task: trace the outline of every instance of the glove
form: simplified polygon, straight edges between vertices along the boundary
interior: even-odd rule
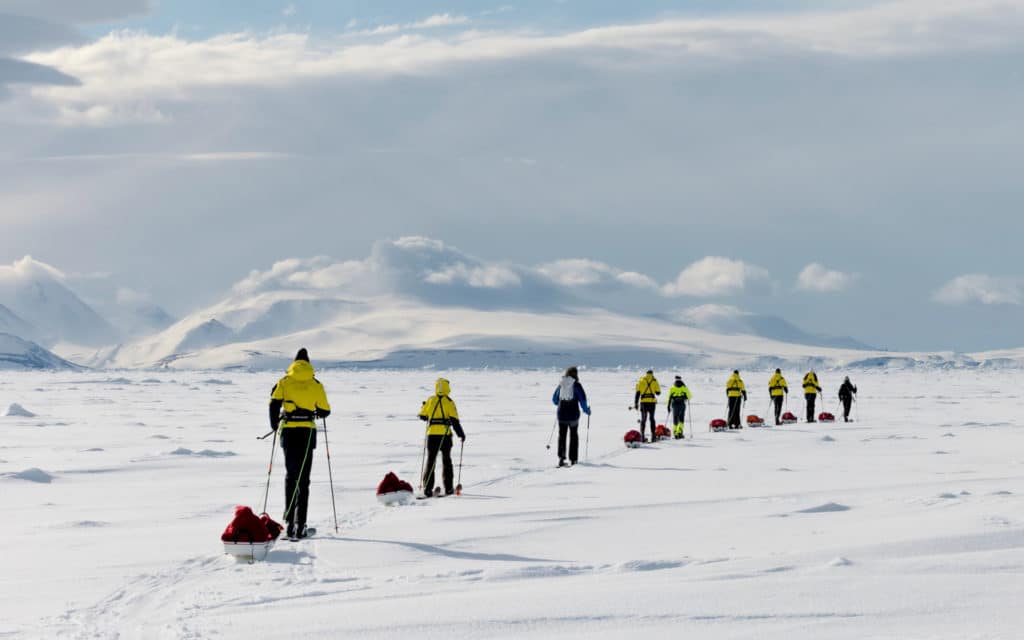
[[[277,423],[271,423],[271,427],[272,431],[276,432],[278,430],[279,426]]]
[[[330,415],[331,411],[327,409],[317,408],[315,411],[315,417],[322,419],[327,417]]]
[[[461,442],[465,443],[466,437],[464,433],[463,435],[459,436]]]
[[[747,395],[744,391],[742,396],[744,401],[748,400],[747,399]]]
[[[584,413],[588,416],[592,415],[591,414],[591,410],[589,407],[585,407],[587,408],[584,408]]]

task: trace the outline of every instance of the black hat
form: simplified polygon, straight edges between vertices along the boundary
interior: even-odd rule
[[[734,370],[734,372],[732,372],[736,375],[739,375],[739,371],[738,370]]]
[[[295,361],[302,361],[309,362],[309,357],[306,348],[300,348],[295,357]]]
[[[564,376],[571,377],[576,380],[578,380],[578,368],[575,366],[571,366],[566,369]]]
[[[675,378],[675,380],[681,380],[681,376],[680,375],[676,375]]]
[[[775,371],[775,373],[780,374],[781,372],[781,371],[778,367]]]
[[[649,369],[645,372],[648,374],[652,374],[654,373],[652,369]]]

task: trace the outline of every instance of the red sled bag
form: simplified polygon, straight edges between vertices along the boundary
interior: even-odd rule
[[[728,423],[723,419],[713,419],[709,424],[710,428],[715,431],[728,429]]]
[[[794,424],[798,422],[797,416],[791,412],[785,412],[781,417],[781,421],[785,424]]]
[[[664,425],[657,425],[655,432],[655,439],[660,439],[664,438],[667,439],[672,437],[672,432]]]
[[[624,442],[627,447],[634,448],[639,446],[642,442],[643,438],[641,433],[636,430],[628,430],[624,436]]]
[[[377,498],[380,503],[389,506],[405,503],[413,498],[413,489],[412,485],[400,479],[392,472],[388,472],[378,486],[377,493]]]
[[[835,422],[835,416],[831,413],[827,412],[823,412],[819,414],[818,419],[819,422]]]
[[[763,419],[756,415],[751,414],[747,416],[746,421],[749,427],[762,427],[766,425]]]
[[[265,521],[255,515],[249,506],[236,506],[234,517],[222,534],[221,538],[223,542],[263,543],[276,539],[277,535],[272,534],[266,523],[271,523],[276,529],[276,534],[280,534],[281,528],[279,524],[270,520],[269,516],[264,515]]]

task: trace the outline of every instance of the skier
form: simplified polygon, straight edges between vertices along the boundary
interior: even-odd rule
[[[806,418],[808,423],[815,423],[815,403],[817,395],[822,392],[818,379],[814,370],[810,370],[803,378],[803,387],[805,395],[806,405]]]
[[[728,381],[726,387],[728,402],[728,424],[730,429],[741,429],[740,416],[742,406],[741,401],[745,402],[747,398],[747,394],[745,389],[745,385],[740,377],[738,369],[734,371]]]
[[[671,413],[674,426],[673,430],[673,434],[676,439],[682,439],[685,437],[684,428],[686,405],[691,397],[690,391],[682,380],[678,374],[668,394],[667,408]]]
[[[297,353],[285,376],[279,380],[272,390],[269,410],[270,426],[275,432],[280,428],[280,438],[286,465],[285,493],[287,536],[293,540],[307,537],[307,514],[311,466],[312,462],[311,451],[316,448],[316,419],[329,417],[331,411],[323,386],[314,376],[315,371],[310,363],[307,349],[301,348]]]
[[[844,422],[849,422],[849,417],[852,403],[857,392],[857,387],[850,382],[849,376],[845,377],[843,382],[839,389],[838,396],[843,406],[844,414]]]
[[[443,473],[444,492],[448,495],[454,494],[454,471],[451,455],[453,429],[461,441],[465,442],[465,435],[460,422],[456,406],[450,395],[450,382],[443,378],[438,378],[435,385],[435,394],[424,401],[419,414],[420,419],[427,422],[426,458],[423,479],[424,495],[428,497],[434,495],[434,473],[439,452],[442,457],[444,466]]]
[[[559,385],[555,390],[552,399],[553,403],[558,407],[557,418],[559,429],[558,451],[559,467],[566,466],[566,438],[569,434],[569,448],[568,453],[569,465],[575,465],[578,460],[578,452],[579,446],[578,429],[581,407],[583,413],[589,416],[591,412],[585,392],[579,380],[577,367],[573,366],[567,369]]]
[[[640,422],[641,432],[643,436],[648,415],[650,419],[651,441],[655,438],[655,412],[657,404],[657,396],[661,394],[660,386],[650,368],[643,377],[637,382],[634,401],[634,409],[639,409],[641,413]],[[647,442],[646,436],[643,441]]]
[[[777,368],[769,383],[769,393],[774,404],[775,426],[781,425],[781,416],[784,398],[788,393],[788,386],[786,380],[781,374],[781,370]]]

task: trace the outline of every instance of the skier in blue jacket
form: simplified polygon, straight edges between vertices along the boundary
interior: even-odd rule
[[[578,451],[579,445],[578,428],[581,411],[589,416],[591,412],[584,389],[579,381],[577,367],[573,366],[567,369],[563,378],[553,394],[552,401],[558,407],[557,418],[559,429],[558,451],[559,467],[566,466],[566,436],[569,435],[569,447],[568,456],[570,465],[576,464],[578,460]]]

